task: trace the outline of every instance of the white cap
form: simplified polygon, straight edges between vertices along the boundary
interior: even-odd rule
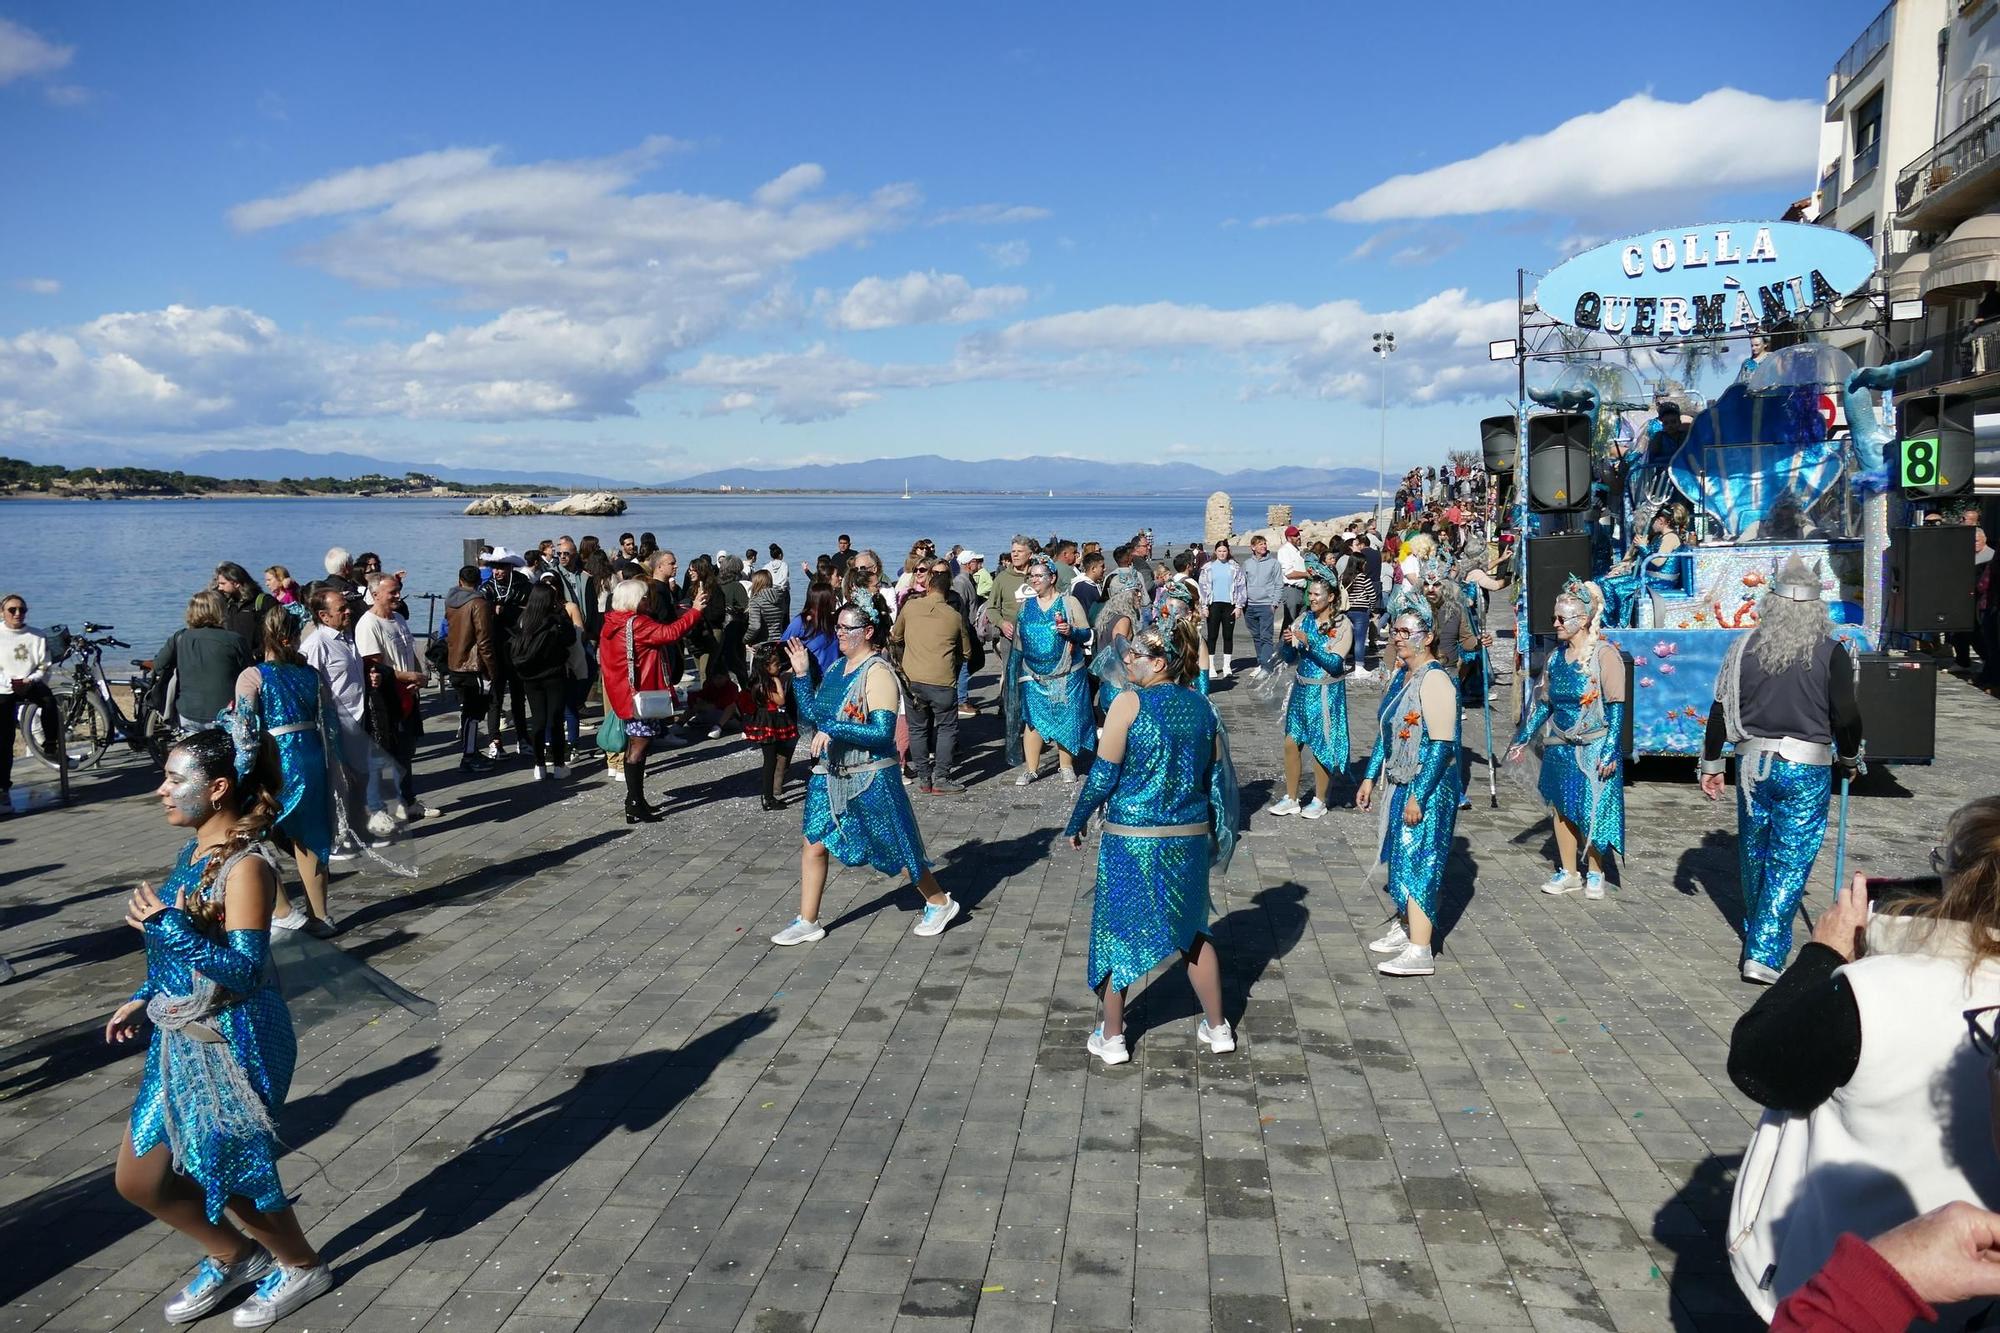
[[[958,558],[961,563],[969,563],[975,561],[983,561],[986,557],[982,554],[975,551],[963,550],[959,552]]]
[[[479,563],[496,566],[521,567],[526,563],[523,557],[510,552],[503,546],[496,546],[491,551],[483,553],[479,559]]]

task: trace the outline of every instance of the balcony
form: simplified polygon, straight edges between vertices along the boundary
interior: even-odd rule
[[[1930,350],[1933,355],[1928,363],[1907,373],[1898,383],[1898,395],[2000,372],[2000,323],[1973,323],[1950,333],[1896,347],[1894,355],[1897,359],[1912,357],[1922,350]]]
[[[1845,52],[1835,67],[1827,100],[1827,120],[1838,121],[1841,113],[1835,109],[1842,95],[1888,44],[1893,33],[1895,4],[1891,1]]]
[[[2000,101],[1980,111],[1899,174],[1896,185],[1897,222],[1905,228],[1929,232],[1946,231],[2000,199],[2000,172],[1994,171],[1996,154],[2000,154]]]

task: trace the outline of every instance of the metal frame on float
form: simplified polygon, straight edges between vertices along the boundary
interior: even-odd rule
[[[1859,331],[1875,333],[1890,348],[1890,305],[1879,269],[1870,276],[1865,287],[1828,308],[1811,307],[1795,313],[1793,326],[1775,332],[1757,328],[1668,337],[1585,331],[1552,318],[1530,298],[1547,272],[1517,268],[1517,330],[1513,358],[1517,372],[1515,411],[1516,447],[1513,502],[1518,549],[1516,555],[1516,677],[1521,683],[1516,724],[1525,719],[1528,711],[1531,640],[1546,636],[1537,631],[1524,634],[1529,568],[1528,422],[1535,406],[1526,394],[1529,363],[1615,362],[1634,352],[1677,347],[1696,340],[1722,345],[1747,344],[1754,337],[1784,338]],[[1871,636],[1880,636],[1881,625],[1866,626]],[[1567,531],[1571,515],[1561,515]]]

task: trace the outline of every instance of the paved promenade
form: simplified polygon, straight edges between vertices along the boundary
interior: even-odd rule
[[[1349,810],[1314,823],[1258,815],[1216,894],[1227,1000],[1244,1036],[1231,1057],[1197,1050],[1193,994],[1173,971],[1136,993],[1133,1062],[1108,1072],[1085,1058],[1094,1002],[1083,981],[1093,857],[1051,844],[1074,789],[998,782],[997,720],[970,722],[976,783],[964,799],[918,798],[939,877],[970,910],[939,940],[912,938],[916,895],[866,871],[836,870],[822,943],[781,952],[765,942],[795,912],[798,814],[757,809],[755,752],[732,738],[672,754],[651,786],[674,805],[668,823],[628,829],[600,764],[562,784],[531,784],[522,765],[463,779],[440,750],[452,722],[443,697],[419,778],[442,817],[420,826],[421,880],[363,870],[334,879],[346,948],[443,1006],[442,1043],[404,1018],[310,1027],[282,1126],[303,1221],[335,1266],[340,1286],[286,1326],[363,1333],[608,1330],[1380,1330],[1749,1328],[1718,1241],[1732,1173],[1755,1113],[1722,1072],[1730,1026],[1755,993],[1739,981],[1733,807],[1702,801],[1685,766],[1648,767],[1630,793],[1631,858],[1616,892],[1600,903],[1538,894],[1553,843],[1528,796],[1503,784],[1495,812],[1475,766],[1476,808],[1461,817],[1440,972],[1430,981],[1379,978],[1363,945],[1382,917],[1360,883],[1375,821]],[[0,821],[0,947],[20,971],[0,1007],[0,1330],[149,1330],[194,1257],[187,1244],[115,1197],[109,1171],[141,1062],[96,1035],[141,972],[138,938],[119,921],[129,886],[161,875],[179,845],[136,765],[79,781],[77,804]],[[2000,708],[1955,680],[1941,687],[1939,764],[1873,776],[1854,804],[1853,865],[1911,872],[1958,800],[1992,790]],[[1219,693],[1253,812],[1272,800],[1280,756],[1275,719],[1239,682]],[[1355,686],[1356,745],[1372,740],[1376,687]],[[1828,902],[1830,842],[1807,907]]]

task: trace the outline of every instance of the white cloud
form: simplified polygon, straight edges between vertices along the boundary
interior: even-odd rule
[[[756,203],[765,207],[781,207],[824,186],[826,175],[824,169],[816,163],[803,163],[789,169],[757,189],[753,196]]]
[[[1175,442],[1167,445],[1164,451],[1167,455],[1175,457],[1188,457],[1200,454],[1204,451],[1201,446],[1187,442]]]
[[[1302,224],[1313,220],[1312,216],[1304,213],[1292,212],[1255,217],[1248,225],[1254,229],[1261,229]]]
[[[342,214],[384,206],[407,194],[475,174],[490,167],[497,151],[490,147],[429,152],[370,167],[351,168],[317,180],[285,194],[252,201],[229,210],[229,221],[241,231],[255,231],[308,219]]]
[[[1077,361],[1035,360],[992,351],[968,342],[950,362],[872,364],[845,355],[819,343],[805,349],[748,356],[709,353],[674,378],[678,385],[717,392],[704,414],[756,409],[765,417],[796,425],[834,418],[878,400],[885,392],[927,389],[983,381],[1055,381],[1100,373],[1099,368]]]
[[[60,293],[62,284],[60,280],[50,277],[24,277],[16,280],[14,284],[17,289],[36,295],[55,295]]]
[[[75,51],[73,47],[54,44],[19,24],[0,18],[0,86],[22,78],[49,74],[67,67],[73,58]]]
[[[995,203],[986,203],[941,211],[930,220],[932,225],[962,224],[981,225],[1013,225],[1043,221],[1053,216],[1052,211],[1044,207],[1029,205],[1010,205]]]
[[[1377,368],[1369,343],[1372,331],[1389,328],[1398,335],[1398,349],[1389,366],[1392,393],[1411,401],[1426,402],[1478,397],[1504,389],[1506,366],[1495,369],[1485,359],[1485,344],[1514,330],[1516,314],[1512,300],[1476,302],[1462,289],[1451,289],[1402,310],[1371,312],[1352,299],[1307,307],[1282,302],[1229,310],[1167,302],[1103,307],[1022,321],[974,340],[995,354],[1055,351],[1076,354],[1180,354],[1208,351],[1246,359],[1250,394],[1293,394],[1322,398],[1372,396]]]
[[[1029,262],[1031,255],[1030,245],[1026,240],[1017,239],[995,244],[982,244],[980,248],[1000,268],[1015,268],[1023,266]]]
[[[1017,286],[992,286],[975,289],[964,276],[933,271],[914,271],[897,278],[868,277],[860,280],[843,296],[827,320],[833,327],[854,330],[869,330],[932,323],[961,323],[984,319],[1015,308],[1027,300],[1027,289]]]
[[[1778,100],[1724,87],[1682,104],[1639,93],[1605,110],[1576,116],[1548,131],[1503,144],[1468,158],[1425,171],[1394,177],[1334,206],[1327,215],[1346,222],[1476,215],[1515,210],[1587,215],[1619,202],[1658,196],[1667,188],[1679,193],[1810,180],[1816,161],[1821,109],[1817,100]]]

